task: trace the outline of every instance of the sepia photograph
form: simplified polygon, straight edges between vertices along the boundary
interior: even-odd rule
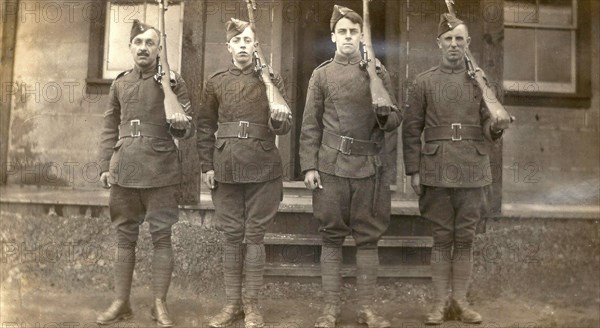
[[[0,328],[183,327],[307,328],[364,327],[369,328],[466,327],[497,328],[600,328],[600,0],[0,0]]]

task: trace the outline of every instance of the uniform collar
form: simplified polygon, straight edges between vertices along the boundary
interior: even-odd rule
[[[336,51],[334,59],[334,61],[340,64],[345,65],[352,64],[350,65],[355,65],[359,63],[362,59],[360,52],[356,52],[356,53],[350,56],[345,55],[340,53]]]
[[[238,76],[241,74],[248,75],[254,73],[254,66],[251,64],[246,67],[243,69],[241,69],[236,66],[232,62],[228,70],[233,74],[237,76]]]
[[[133,75],[139,78],[146,79],[155,75],[157,71],[157,66],[156,64],[154,65],[146,68],[142,68],[136,65],[134,65],[133,73],[136,75]]]
[[[461,60],[459,65],[457,66],[452,66],[448,64],[447,64],[442,60],[440,60],[440,64],[439,66],[442,72],[447,73],[452,73],[457,74],[466,71],[466,65],[464,60]]]

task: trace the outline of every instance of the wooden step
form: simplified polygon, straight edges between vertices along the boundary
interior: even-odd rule
[[[319,235],[293,234],[287,234],[267,233],[265,236],[265,244],[270,245],[321,245],[322,240]],[[433,247],[433,241],[432,237],[426,236],[383,236],[380,240],[378,246],[381,247],[410,247],[414,248],[419,247]],[[354,239],[349,235],[345,240],[343,246],[356,246]]]
[[[271,276],[284,276],[289,277],[293,276],[300,277],[320,277],[321,275],[320,264],[303,264],[281,263],[268,263],[265,267],[265,274]],[[380,265],[378,273],[378,277],[391,278],[426,278],[431,277],[430,265]],[[342,266],[341,273],[343,277],[356,277],[356,266]]]

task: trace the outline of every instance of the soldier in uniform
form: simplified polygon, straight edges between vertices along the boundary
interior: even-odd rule
[[[275,143],[275,136],[285,134],[291,129],[291,114],[288,105],[270,104],[266,95],[266,88],[254,68],[253,55],[256,45],[255,32],[248,22],[233,19],[226,24],[227,48],[233,59],[229,66],[211,75],[205,84],[198,120],[198,131],[197,147],[206,184],[211,190],[218,227],[224,234],[225,241],[222,252],[226,302],[221,311],[210,320],[209,327],[226,327],[244,315],[246,328],[264,327],[264,321],[258,307],[258,295],[262,285],[265,260],[264,236],[267,225],[273,221],[283,194],[281,159]],[[279,91],[284,94],[282,79],[278,74],[271,77]],[[242,273],[245,268],[245,278],[243,282]],[[242,281],[244,285],[244,293],[242,298]],[[245,241],[245,257],[242,246]]]
[[[477,224],[486,206],[484,187],[492,183],[489,155],[489,143],[499,139],[509,122],[491,120],[489,110],[485,106],[482,93],[473,80],[468,76],[465,60],[465,50],[471,42],[466,25],[454,16],[443,13],[439,22],[437,44],[441,50],[442,58],[440,64],[418,75],[410,90],[403,130],[404,157],[406,174],[411,176],[411,185],[419,197],[419,205],[422,216],[431,221],[434,244],[431,257],[432,278],[435,292],[434,304],[426,319],[425,324],[441,324],[448,307],[448,287],[452,285],[452,299],[462,321],[469,323],[480,323],[483,318],[467,304],[466,295],[472,269],[472,247]]]
[[[340,301],[342,245],[347,235],[352,235],[356,243],[357,280],[359,308],[358,321],[372,327],[389,327],[390,323],[376,312],[372,305],[379,263],[378,252],[378,241],[389,225],[391,205],[389,182],[381,180],[384,166],[384,132],[394,131],[401,124],[402,114],[396,107],[373,108],[368,73],[361,65],[360,42],[362,38],[362,17],[349,8],[335,5],[330,23],[331,37],[336,46],[335,57],[315,69],[310,79],[300,139],[300,160],[305,184],[313,193],[313,210],[315,218],[320,222],[319,232],[322,238],[321,259],[322,285],[326,303],[320,317],[316,320],[315,327],[334,327],[340,315]],[[377,62],[377,71],[389,94],[393,95],[389,75],[383,66]]]
[[[116,230],[118,246],[114,267],[116,299],[108,309],[97,318],[97,323],[107,325],[132,317],[129,299],[135,260],[135,249],[140,226],[144,220],[148,222],[153,244],[152,273],[152,290],[155,298],[152,310],[152,316],[162,328],[173,326],[166,304],[166,299],[174,264],[171,237],[172,225],[178,221],[178,206],[177,195],[182,176],[181,164],[178,159],[178,152],[173,136],[183,136],[189,126],[188,117],[182,114],[177,115],[173,123],[167,123],[163,102],[164,96],[161,86],[154,78],[157,71],[157,62],[160,46],[159,32],[155,28],[135,20],[131,30],[129,48],[135,64],[133,69],[119,74],[110,87],[108,109],[105,113],[100,145],[101,182],[105,188],[110,188],[109,206],[111,220]],[[191,107],[185,82],[177,73],[170,72],[172,88],[185,112],[190,113]]]

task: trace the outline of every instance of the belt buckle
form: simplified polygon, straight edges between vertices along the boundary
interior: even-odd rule
[[[459,132],[460,129],[462,129],[462,127],[461,123],[452,123],[451,125],[452,131],[452,135],[451,140],[454,141],[460,141],[462,140],[462,136]]]
[[[249,122],[247,121],[240,121],[239,124],[240,129],[237,137],[241,139],[246,139],[249,137],[247,129],[249,126]]]
[[[138,128],[140,124],[141,123],[139,119],[135,119],[130,121],[130,125],[132,128],[130,135],[132,137],[139,137],[141,136],[140,132]]]
[[[341,137],[341,141],[338,149],[341,153],[346,155],[350,155],[352,150],[351,151],[351,146],[353,143],[354,139],[350,137],[342,136]]]

